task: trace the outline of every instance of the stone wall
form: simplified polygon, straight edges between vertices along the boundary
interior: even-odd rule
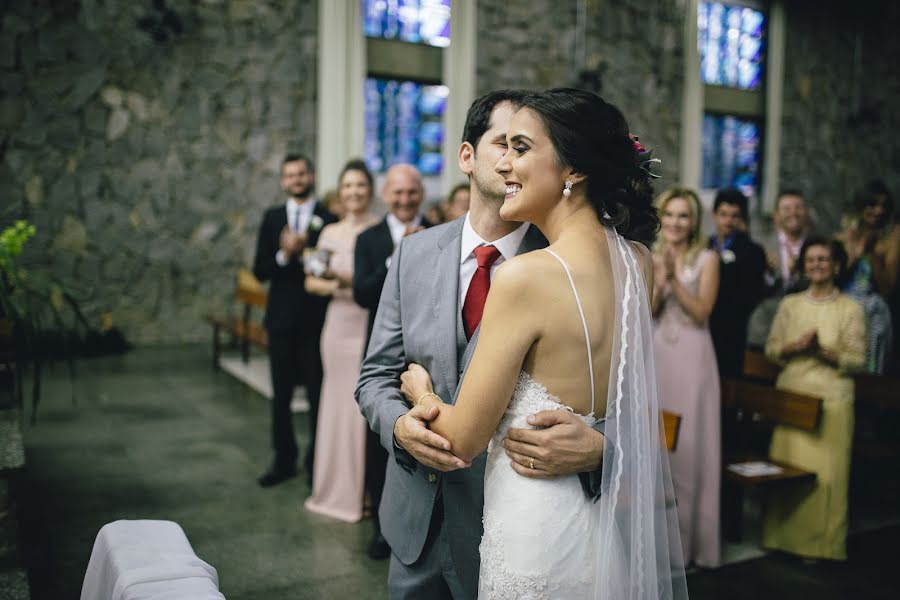
[[[841,209],[868,179],[883,178],[896,195],[900,190],[900,91],[897,62],[900,57],[900,6],[896,3],[864,3],[863,7],[852,3],[803,0],[787,3],[787,37],[780,179],[783,186],[803,188],[816,210],[818,230],[828,233],[838,228]]]
[[[285,149],[315,150],[315,126],[317,1],[313,0],[168,0],[171,15],[154,10],[152,2],[13,0],[4,4],[0,37],[0,170],[0,203],[4,223],[12,214],[26,216],[39,230],[25,259],[36,266],[50,267],[57,276],[80,291],[84,310],[94,326],[115,324],[135,343],[205,339],[209,336],[202,314],[225,309],[233,293],[236,269],[252,261],[258,222],[265,207],[281,199],[276,178]]]
[[[663,179],[656,181],[658,190],[673,182],[678,173],[683,69],[683,5],[676,0],[642,0],[627,2],[612,0],[586,0],[583,19],[579,17],[577,0],[478,0],[478,36],[477,93],[505,87],[540,88],[575,85],[595,90],[622,109],[632,130],[663,159]]]
[[[317,0],[166,0],[177,19],[153,9],[154,2],[11,0],[0,7],[0,213],[3,222],[22,214],[36,224],[39,233],[25,258],[35,266],[49,267],[62,280],[80,290],[85,311],[94,326],[115,324],[135,343],[207,339],[203,313],[227,309],[237,268],[251,264],[258,222],[265,206],[281,200],[277,182],[278,163],[287,149],[315,149]],[[579,83],[594,88],[623,109],[633,131],[664,160],[659,190],[677,178],[682,88],[684,7],[683,0],[586,0],[582,19],[577,0],[478,0],[477,93],[503,87],[539,88]],[[878,11],[863,12],[845,3],[798,0],[786,3],[788,20],[781,183],[804,188],[817,206],[821,230],[836,228],[841,205],[868,177],[882,176],[895,191],[900,187],[900,151],[896,137],[900,86],[893,59],[900,55],[900,5],[872,2]]]

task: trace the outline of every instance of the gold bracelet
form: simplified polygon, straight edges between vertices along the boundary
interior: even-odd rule
[[[416,405],[417,405],[421,404],[423,400],[427,397],[432,396],[439,402],[442,402],[441,398],[436,394],[433,392],[428,392],[419,397],[417,401],[416,400]]]

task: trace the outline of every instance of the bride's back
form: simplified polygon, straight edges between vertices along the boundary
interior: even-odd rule
[[[534,317],[539,323],[540,334],[524,360],[523,369],[562,403],[580,414],[594,413],[599,418],[605,414],[617,310],[622,309],[614,304],[616,295],[608,235],[616,236],[612,230],[576,226],[573,231],[563,236],[546,251],[533,252],[515,259],[527,263],[527,268],[533,275],[530,280],[531,293],[527,301]],[[646,282],[652,282],[652,262],[648,249],[635,242],[631,242]],[[594,398],[592,406],[590,373],[588,369],[588,354],[585,339],[585,323],[589,334],[594,382]],[[584,315],[583,322],[572,284],[577,292]],[[572,277],[571,283],[564,267],[554,254],[566,264]]]

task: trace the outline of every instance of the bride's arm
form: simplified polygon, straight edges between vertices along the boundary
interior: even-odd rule
[[[405,395],[423,406],[440,405],[440,414],[430,425],[431,430],[450,441],[452,453],[466,462],[470,461],[484,450],[498,425],[513,393],[518,375],[528,352],[539,336],[541,326],[540,311],[533,310],[536,303],[533,271],[529,272],[521,260],[513,260],[501,266],[494,275],[484,311],[478,341],[455,404],[447,405],[433,395],[428,395],[431,391],[430,379],[424,369],[411,368],[402,378]]]

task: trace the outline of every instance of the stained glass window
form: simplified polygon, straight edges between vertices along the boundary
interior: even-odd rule
[[[765,41],[765,14],[757,9],[714,2],[701,1],[698,6],[698,44],[701,62],[701,76],[704,83],[753,90],[759,89],[762,82],[762,70]]]
[[[421,43],[446,48],[450,43],[450,0],[363,0],[364,18],[364,29],[366,36],[393,39],[414,43]]]
[[[732,116],[705,113],[703,120],[703,166],[702,187],[708,189],[717,189],[725,187],[736,187],[749,197],[756,197],[758,189],[760,156],[761,148],[761,127],[757,122]]]
[[[442,117],[447,105],[448,87],[441,85],[427,85],[411,81],[402,81],[369,77],[365,82],[365,159],[370,169],[379,173],[396,163],[409,163],[417,166],[423,175],[439,175],[442,169],[441,145],[445,136]]]

